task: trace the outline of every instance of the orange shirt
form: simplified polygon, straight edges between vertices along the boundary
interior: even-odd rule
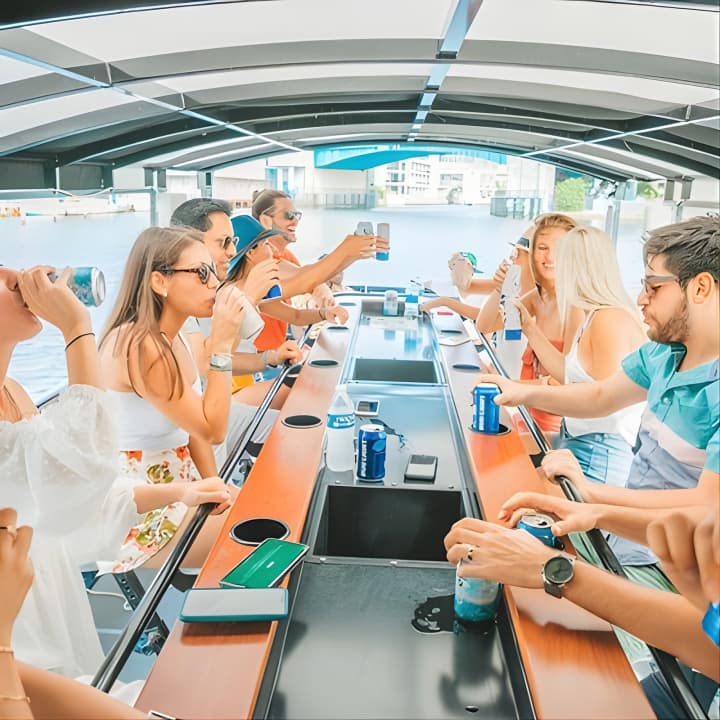
[[[533,380],[544,376],[548,374],[540,364],[532,348],[528,345],[525,350],[522,357],[522,367],[520,377],[521,380]],[[531,415],[541,430],[548,432],[559,432],[562,417],[545,411],[534,408],[528,408]],[[563,348],[563,340],[551,340],[552,345],[562,353]]]
[[[286,339],[288,324],[276,318],[261,313],[265,326],[254,342],[256,349],[260,352],[267,350],[273,350],[280,346]],[[302,265],[299,260],[290,250],[286,249],[279,253],[274,252],[273,257],[278,260],[285,260],[299,267]]]

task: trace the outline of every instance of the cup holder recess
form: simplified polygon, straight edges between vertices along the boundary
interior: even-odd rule
[[[492,436],[496,436],[505,435],[510,433],[510,429],[509,427],[501,423],[499,425],[499,431],[496,433],[490,433],[482,432],[474,430],[471,425],[469,428],[472,432],[483,435]]]
[[[268,538],[279,539],[283,539],[287,537],[290,531],[288,525],[284,522],[280,520],[272,518],[252,518],[235,523],[230,531],[230,537],[235,541],[243,545],[256,546]]]
[[[302,414],[300,415],[294,415],[288,416],[282,419],[281,422],[288,427],[298,429],[311,428],[316,427],[322,424],[322,420],[317,416],[306,414]]]
[[[349,330],[349,327],[344,325],[329,325],[325,327],[325,330],[330,331],[344,331]]]
[[[461,363],[454,363],[452,366],[453,369],[463,371],[468,371],[479,372],[482,370],[478,364],[469,363],[465,363],[459,362]]]
[[[317,359],[309,361],[309,365],[315,367],[333,367],[338,365],[338,361],[333,359]]]
[[[290,369],[287,373],[282,383],[291,389],[294,385],[302,368],[302,364],[297,364]]]
[[[358,303],[353,302],[345,301],[343,302],[339,302],[338,305],[344,307],[356,307]]]
[[[449,328],[445,328],[440,330],[441,333],[446,334],[462,334],[464,331],[461,329]]]

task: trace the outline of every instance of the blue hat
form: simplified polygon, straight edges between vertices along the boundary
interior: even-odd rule
[[[236,238],[236,255],[230,259],[228,270],[228,274],[231,274],[242,260],[247,252],[255,247],[261,242],[274,235],[283,235],[281,231],[274,229],[265,229],[255,218],[250,215],[239,215],[231,218],[234,234]]]

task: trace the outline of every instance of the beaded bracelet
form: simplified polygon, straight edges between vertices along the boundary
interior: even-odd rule
[[[86,336],[94,336],[95,334],[94,332],[90,331],[78,335],[72,339],[67,343],[65,347],[65,351],[66,351],[78,340]]]

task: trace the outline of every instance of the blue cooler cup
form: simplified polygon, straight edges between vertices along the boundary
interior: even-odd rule
[[[263,299],[269,299],[281,297],[282,291],[280,285],[276,284],[271,287],[266,294]]]
[[[500,584],[496,582],[479,578],[461,577],[459,573],[463,561],[459,561],[456,571],[456,579],[454,599],[454,611],[457,618],[465,622],[486,622],[494,620],[496,613]]]
[[[72,269],[72,273],[68,281],[68,286],[73,293],[85,306],[92,307],[97,307],[104,301],[106,293],[106,286],[103,272],[96,267],[90,266],[77,267]],[[58,278],[58,273],[50,273],[48,276],[52,283]]]

